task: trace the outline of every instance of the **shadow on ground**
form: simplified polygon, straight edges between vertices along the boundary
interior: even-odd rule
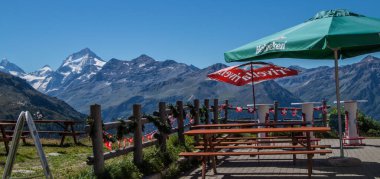
[[[256,159],[236,159],[232,160],[225,160],[218,164],[217,171],[218,169],[218,174],[214,175],[210,174],[205,178],[221,178],[225,179],[244,178],[307,178],[307,165],[306,160],[302,159],[298,159],[295,166],[292,161],[288,159],[281,159],[283,160],[275,159],[260,159],[260,161]],[[312,178],[373,178],[380,177],[380,163],[374,162],[362,162],[361,166],[351,167],[336,167],[329,165],[326,159],[313,159],[313,173]],[[283,168],[287,170],[290,169],[302,169],[302,171],[296,170],[298,172],[290,173],[278,172],[276,173],[268,171],[269,172],[262,172],[253,170],[252,172],[246,170],[245,169],[243,173],[239,168],[253,168],[260,167],[262,171],[267,167],[276,167],[280,169]],[[187,176],[192,176],[189,178],[199,178],[201,175],[201,170],[197,170],[195,173],[190,173],[184,175]],[[229,172],[224,172],[222,168],[232,168]],[[233,168],[237,169],[235,173]],[[210,167],[208,167],[208,171],[210,171]],[[348,175],[346,176],[340,176],[342,175]]]

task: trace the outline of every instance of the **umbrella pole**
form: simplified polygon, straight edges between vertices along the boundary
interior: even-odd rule
[[[254,78],[253,73],[253,65],[251,61],[250,65],[251,71],[252,78],[251,76],[252,88],[253,103],[254,114],[255,112],[256,114],[256,106],[255,91],[254,81],[253,76]]]
[[[339,61],[338,50],[336,49],[334,49],[334,54],[335,58],[334,63],[335,61],[335,77],[336,89],[337,107],[338,123],[339,135],[340,153],[340,157],[344,158],[343,145],[343,141],[342,137],[343,137],[342,133],[342,129],[341,112],[340,97],[339,80],[339,74],[338,59]]]

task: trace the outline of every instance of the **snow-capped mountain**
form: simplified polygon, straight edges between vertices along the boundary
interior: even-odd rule
[[[29,73],[22,76],[19,76],[24,79],[28,82],[34,87],[32,88],[39,89],[46,88],[46,83],[44,83],[45,80],[47,76],[51,75],[53,72],[52,68],[50,66],[46,65],[45,66],[38,70],[34,72]]]
[[[55,96],[66,101],[76,109],[84,113],[88,112],[90,104],[96,103],[102,105],[103,116],[105,120],[110,120],[122,116],[129,116],[133,103],[138,103],[142,104],[144,112],[149,113],[157,109],[158,102],[163,101],[170,103],[174,103],[178,100],[200,99],[212,98],[228,99],[235,104],[246,104],[252,102],[252,98],[247,98],[247,95],[251,95],[251,86],[239,87],[206,79],[207,74],[215,71],[227,66],[221,64],[217,64],[204,69],[200,69],[193,66],[177,62],[173,60],[157,61],[146,55],[142,55],[134,59],[129,61],[114,59],[109,60],[95,76],[86,82],[72,86],[63,91]],[[283,105],[296,101],[300,101],[300,99],[294,97],[291,93],[284,89],[275,82],[271,81],[257,85],[257,101],[264,103],[273,102],[273,100],[281,100]]]
[[[69,56],[64,60],[62,64],[57,70],[50,73],[44,77],[42,81],[37,81],[38,85],[30,81],[33,87],[37,87],[39,91],[52,95],[58,94],[61,91],[67,89],[71,85],[76,85],[80,83],[84,82],[88,80],[98,72],[103,66],[106,62],[104,61],[88,48],[86,48]]]
[[[0,71],[11,74],[15,76],[23,76],[25,73],[21,68],[14,64],[10,62],[6,59],[3,59],[0,63]]]

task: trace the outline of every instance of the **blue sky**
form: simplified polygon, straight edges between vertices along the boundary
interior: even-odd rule
[[[380,18],[380,1],[376,0],[342,0],[338,1],[324,0],[313,1],[297,0],[268,0],[264,1],[248,0],[219,0],[215,1],[197,0],[128,1],[124,0],[106,1],[71,0],[57,1],[43,0],[27,1],[16,0],[12,1],[0,1],[0,59],[5,58],[18,65],[28,72],[33,71],[47,64],[56,69],[67,56],[86,47],[90,48],[99,56],[107,61],[112,58],[127,60],[135,58],[142,54],[146,54],[158,60],[171,59],[202,68],[220,62],[224,62],[223,52],[230,50],[265,36],[303,22],[321,10],[343,8],[363,15]],[[282,65],[298,65],[309,68],[321,65],[333,65],[333,61],[288,60],[280,59],[272,62]],[[357,62],[361,57],[343,61],[343,64]]]

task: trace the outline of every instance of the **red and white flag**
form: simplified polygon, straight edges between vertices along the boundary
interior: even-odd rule
[[[236,107],[236,112],[242,112],[243,110],[243,108],[241,107]]]

